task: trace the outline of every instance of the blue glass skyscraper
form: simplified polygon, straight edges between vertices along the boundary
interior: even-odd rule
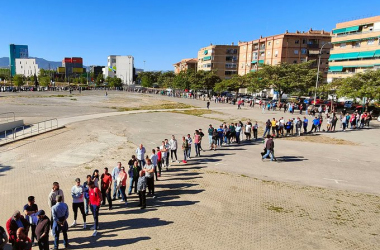
[[[28,58],[28,46],[26,45],[20,45],[10,44],[10,56],[9,58],[10,62],[11,74],[13,77],[16,73],[15,59],[18,58]]]

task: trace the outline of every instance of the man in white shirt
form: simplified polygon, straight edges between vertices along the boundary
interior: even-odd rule
[[[165,141],[162,141],[162,145],[160,146],[161,156],[162,168],[166,167],[167,171],[168,169],[168,162],[166,162],[167,156],[168,156],[168,152],[169,150],[167,149]]]
[[[112,174],[111,174],[114,186],[113,195],[113,200],[116,200],[116,194],[118,194],[118,199],[122,198],[121,197],[120,190],[118,190],[117,185],[117,179],[119,175],[121,168],[121,162],[118,162],[116,167],[113,169]]]
[[[154,167],[156,179],[158,182],[157,174],[158,170],[157,172],[158,161],[158,157],[156,153],[155,149],[152,149],[152,156],[151,154],[150,159]]]
[[[144,149],[143,144],[139,144],[141,145],[136,149],[136,157],[139,163],[139,166],[142,168],[145,164],[144,156],[146,152],[145,147]]]
[[[172,139],[169,141],[169,145],[171,157],[171,162],[174,162],[173,155],[174,153],[175,159],[178,163],[179,162],[177,158],[177,151],[178,145],[177,140],[176,140],[174,135],[172,135]]]
[[[145,174],[148,188],[150,194],[155,198],[154,193],[154,165],[152,163],[151,159],[147,159],[147,162],[145,166],[144,167]]]

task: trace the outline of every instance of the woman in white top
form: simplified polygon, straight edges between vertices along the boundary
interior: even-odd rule
[[[251,138],[251,132],[252,126],[251,122],[247,122],[247,124],[245,126],[245,132],[246,140],[250,140]]]

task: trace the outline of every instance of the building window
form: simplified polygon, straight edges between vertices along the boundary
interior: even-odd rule
[[[306,61],[306,59],[305,58],[301,58],[300,61],[302,63]]]
[[[260,57],[264,57],[265,56],[265,52],[260,52]]]
[[[253,54],[253,59],[258,59],[258,54],[259,53],[255,52]]]
[[[294,50],[294,54],[297,55],[298,55],[299,51],[298,50]]]
[[[374,43],[374,39],[371,39],[367,41],[367,45],[373,45]]]
[[[307,55],[307,49],[306,48],[302,48],[301,50],[301,54],[305,55],[306,53]]]
[[[275,50],[275,52],[274,56],[277,57],[278,55],[278,50]]]
[[[225,75],[233,75],[237,74],[237,71],[225,71]]]
[[[297,60],[294,60],[293,63],[296,64],[297,62]]]
[[[275,44],[279,44],[279,40],[277,40],[276,39]]]
[[[341,43],[340,46],[340,48],[345,48],[346,47],[346,43]]]
[[[278,64],[277,63],[277,59],[274,59],[273,62],[274,65]]]
[[[299,44],[299,40],[295,40],[295,44]]]
[[[354,42],[352,45],[353,48],[359,48],[361,44],[360,42]]]
[[[271,41],[269,41],[268,44],[269,47],[271,45]]]
[[[267,56],[270,56],[271,52],[269,50],[267,53]]]
[[[270,64],[270,60],[266,60],[268,61],[265,63],[269,65]]]
[[[232,63],[227,63],[226,65],[225,63],[225,68],[236,68],[236,64]]]
[[[302,44],[306,44],[307,42],[306,38],[305,40],[304,38],[302,41]]]
[[[246,46],[242,47],[245,49],[243,50],[246,50]]]

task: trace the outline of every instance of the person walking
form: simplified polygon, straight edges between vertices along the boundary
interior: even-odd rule
[[[50,224],[51,224],[50,220],[46,215],[44,210],[39,210],[36,214],[38,217],[38,222],[36,228],[36,234],[38,245],[40,250],[49,250],[49,238]]]
[[[118,188],[117,187],[117,179],[121,170],[121,162],[117,162],[117,166],[115,167],[114,168],[111,175],[112,177],[114,191],[113,189],[113,200],[116,200],[116,195],[118,200],[119,199],[121,198],[121,195]]]
[[[117,187],[119,187],[119,193],[121,194],[121,198],[120,202],[122,203],[124,202],[126,206],[127,204],[126,187],[126,181],[128,176],[125,170],[124,166],[121,166],[121,168],[119,174],[117,178],[117,183],[118,181]]]
[[[69,215],[68,207],[66,203],[63,202],[63,196],[57,194],[56,199],[56,204],[52,207],[53,221],[53,229],[52,229],[54,237],[54,249],[58,249],[59,241],[59,236],[62,230],[63,236],[63,243],[65,248],[68,248],[68,237],[67,233],[68,229],[67,219]]]
[[[35,197],[33,196],[29,196],[28,199],[28,203],[23,207],[23,211],[25,215],[25,219],[30,223],[31,233],[31,239],[33,247],[35,244],[35,239],[37,238],[35,233],[36,225],[38,220],[36,215],[34,214],[38,212],[38,207],[36,203],[35,205]]]
[[[171,162],[174,162],[173,153],[175,157],[175,161],[179,162],[178,161],[177,156],[177,152],[178,144],[176,139],[174,135],[172,135],[172,139],[169,141],[169,145],[171,160]]]
[[[154,166],[152,163],[151,159],[148,159],[146,165],[145,165],[143,170],[144,170],[146,176],[146,180],[148,188],[149,194],[152,195],[153,198],[156,198],[154,192]]]
[[[72,208],[74,213],[74,220],[70,227],[74,227],[77,225],[77,221],[78,209],[78,207],[82,215],[83,221],[83,229],[86,229],[86,214],[84,208],[84,189],[82,185],[80,183],[80,178],[76,178],[75,180],[76,184],[72,187],[71,192],[71,193],[73,200]]]
[[[130,182],[128,194],[129,196],[130,194],[131,196],[133,187],[134,187],[134,193],[137,193],[137,183],[139,175],[138,174],[141,170],[140,165],[139,167],[138,161],[135,161],[133,165],[129,167],[128,175],[129,175]]]
[[[139,205],[141,209],[145,209],[146,207],[146,189],[147,185],[146,176],[144,171],[140,171],[139,174],[138,182],[137,184],[137,188],[139,196],[139,202],[138,207]]]
[[[59,194],[62,198],[62,202],[64,202],[64,194],[62,190],[61,190],[58,182],[54,182],[53,185],[52,189],[48,197],[48,204],[51,209],[56,203],[56,198]],[[51,221],[53,222],[53,216],[51,213]],[[51,224],[51,228],[53,227],[53,223],[52,222]]]
[[[105,200],[107,199],[109,207],[109,210],[112,210],[112,206],[111,191],[112,181],[112,177],[108,172],[108,168],[106,167],[104,168],[104,172],[101,176],[101,189],[103,200],[102,205],[105,205]]]
[[[99,228],[99,223],[98,219],[99,215],[99,211],[102,200],[102,196],[101,192],[98,187],[95,186],[93,181],[90,181],[89,184],[89,193],[90,207],[93,215],[94,221],[94,226],[90,228],[94,231],[92,236],[94,237],[97,235],[97,231]]]
[[[207,101],[206,106],[207,104],[207,109],[209,109],[210,105],[210,101]]]
[[[262,157],[262,161],[263,160],[269,156],[270,154],[271,156],[271,161],[275,160],[274,159],[274,154],[273,152],[274,148],[274,144],[273,137],[269,135],[268,134],[265,148],[267,151],[267,153]]]

